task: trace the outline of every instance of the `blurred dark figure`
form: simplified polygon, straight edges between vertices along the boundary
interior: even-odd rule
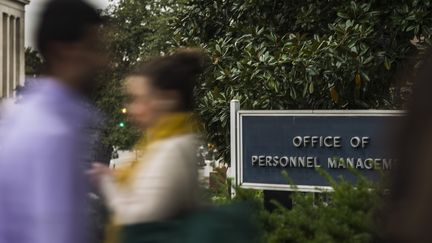
[[[14,106],[10,113],[5,115],[0,128],[0,243],[78,243],[87,242],[87,206],[86,193],[88,189],[84,173],[86,161],[91,159],[91,145],[95,143],[86,131],[90,127],[98,120],[93,109],[86,101],[86,95],[90,93],[94,85],[94,78],[98,69],[105,65],[105,56],[101,48],[102,44],[98,31],[102,21],[96,10],[80,0],[68,1],[56,1],[48,2],[43,12],[37,36],[38,48],[45,61],[46,76],[41,78],[38,84],[29,91],[23,102]]]
[[[384,232],[388,242],[412,243],[421,242],[432,242],[432,128],[432,53],[429,53],[424,60],[421,67],[415,72],[413,94],[408,105],[408,113],[404,120],[397,138],[398,142],[395,149],[398,160],[396,167],[392,172],[389,200],[386,203],[385,209]]]

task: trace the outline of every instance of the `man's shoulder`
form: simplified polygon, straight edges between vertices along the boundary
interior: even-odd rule
[[[67,125],[64,119],[56,113],[54,109],[52,109],[48,106],[44,106],[37,100],[29,100],[29,102],[15,105],[0,123],[0,129],[5,136],[8,135],[8,140],[15,138],[24,139],[23,137],[28,137],[38,139],[45,137],[49,137],[64,136],[70,133],[71,129]]]

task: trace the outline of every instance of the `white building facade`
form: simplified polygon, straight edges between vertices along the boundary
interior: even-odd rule
[[[15,97],[15,88],[19,85],[24,85],[25,75],[25,66],[24,57],[25,53],[24,40],[25,5],[29,4],[29,0],[0,0],[0,100]]]

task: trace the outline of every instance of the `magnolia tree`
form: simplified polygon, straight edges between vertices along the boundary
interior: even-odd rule
[[[177,13],[172,25],[177,46],[202,46],[213,59],[212,69],[203,77],[196,93],[198,102],[197,112],[201,115],[209,140],[216,144],[226,159],[229,152],[229,100],[239,99],[242,108],[249,109],[391,109],[400,107],[400,85],[408,81],[404,73],[415,63],[413,59],[429,45],[430,29],[432,18],[429,13],[432,9],[431,1],[403,1],[399,0],[385,1],[308,0],[302,1],[247,0],[231,1],[218,0],[214,1],[192,0]]]

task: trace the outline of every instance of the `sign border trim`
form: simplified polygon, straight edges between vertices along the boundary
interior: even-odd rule
[[[237,153],[236,158],[236,168],[238,171],[236,181],[241,188],[251,189],[272,190],[292,191],[311,192],[333,191],[333,188],[329,186],[298,185],[294,186],[285,184],[263,183],[249,183],[243,181],[243,135],[242,118],[245,116],[253,116],[257,117],[264,116],[310,116],[314,117],[319,116],[344,116],[348,117],[357,116],[374,116],[372,117],[381,116],[401,116],[407,113],[406,111],[400,110],[236,110],[236,149]]]

